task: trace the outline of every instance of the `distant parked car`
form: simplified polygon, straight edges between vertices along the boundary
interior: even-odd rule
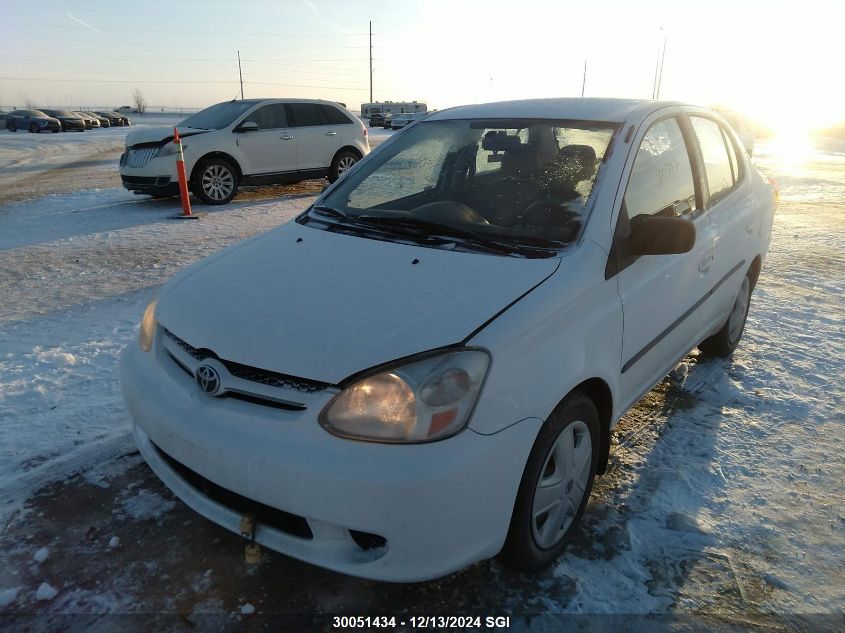
[[[83,118],[86,126],[86,130],[91,129],[95,127],[99,128],[100,124],[99,119],[92,116],[84,112],[76,111],[72,111],[73,114],[76,114]]]
[[[131,106],[125,105],[123,106],[121,106],[118,110],[118,112],[131,112],[132,110]]]
[[[108,118],[91,111],[84,111],[83,114],[86,114],[98,120],[100,127],[105,128],[110,127],[110,122]]]
[[[382,127],[385,129],[391,129],[392,113],[385,113],[383,116],[383,123]]]
[[[189,117],[177,126],[182,137],[186,169],[192,191],[205,203],[217,205],[229,202],[237,192],[239,185],[290,183],[307,179],[327,177],[332,183],[369,152],[367,130],[359,119],[334,102],[298,99],[252,99],[219,103]],[[124,187],[135,193],[160,197],[178,193],[173,127],[139,129],[126,135],[126,149],[120,160],[120,172]]]
[[[62,131],[85,131],[86,127],[84,119],[79,115],[70,112],[70,111],[62,109],[40,109],[44,113],[59,120]]]
[[[390,124],[390,129],[400,129],[410,124],[426,115],[428,113],[403,113],[394,115],[391,119]]]
[[[107,118],[112,126],[122,126],[126,124],[124,121],[128,119],[115,112],[107,111],[96,111],[95,113],[100,116]]]
[[[7,113],[5,125],[10,132],[14,132],[18,130],[27,130],[34,133],[37,133],[43,130],[49,130],[55,133],[61,132],[61,124],[59,120],[41,111],[32,109],[30,110],[17,110]]]
[[[369,127],[383,127],[385,120],[385,115],[380,112],[373,112],[370,116],[368,121]]]

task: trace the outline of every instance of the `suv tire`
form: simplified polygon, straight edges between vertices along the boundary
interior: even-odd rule
[[[599,453],[599,417],[594,401],[576,390],[558,406],[540,430],[534,444],[522,477],[512,516],[508,535],[500,556],[509,565],[526,572],[538,571],[553,563],[563,552],[573,536],[586,507],[597,470]]]
[[[228,203],[237,194],[238,184],[238,172],[231,162],[223,158],[215,158],[202,159],[194,170],[191,183],[193,193],[206,204],[213,205],[220,205]]]
[[[334,183],[344,173],[360,160],[359,155],[351,150],[340,150],[335,156],[331,164],[329,171],[328,179],[330,183]]]

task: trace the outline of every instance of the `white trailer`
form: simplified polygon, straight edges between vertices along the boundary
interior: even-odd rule
[[[410,102],[387,101],[383,102],[365,103],[361,105],[361,118],[368,119],[374,114],[379,114],[383,115],[389,113],[391,114],[427,112],[427,104],[423,102],[413,101]]]

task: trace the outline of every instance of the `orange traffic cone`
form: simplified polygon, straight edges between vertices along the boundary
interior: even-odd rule
[[[176,163],[183,213],[169,217],[172,219],[198,219],[206,214],[196,214],[192,213],[189,195],[186,172],[184,162],[184,155],[180,136],[176,127],[174,127],[174,134],[173,143],[177,146]]]

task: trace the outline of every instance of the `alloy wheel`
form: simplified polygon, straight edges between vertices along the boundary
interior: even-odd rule
[[[342,157],[338,162],[337,172],[339,176],[344,173],[350,169],[358,161],[355,157],[348,155]]]
[[[202,175],[201,184],[204,193],[210,198],[214,200],[224,200],[232,194],[235,186],[234,176],[228,168],[220,164],[210,164],[204,171]]]

